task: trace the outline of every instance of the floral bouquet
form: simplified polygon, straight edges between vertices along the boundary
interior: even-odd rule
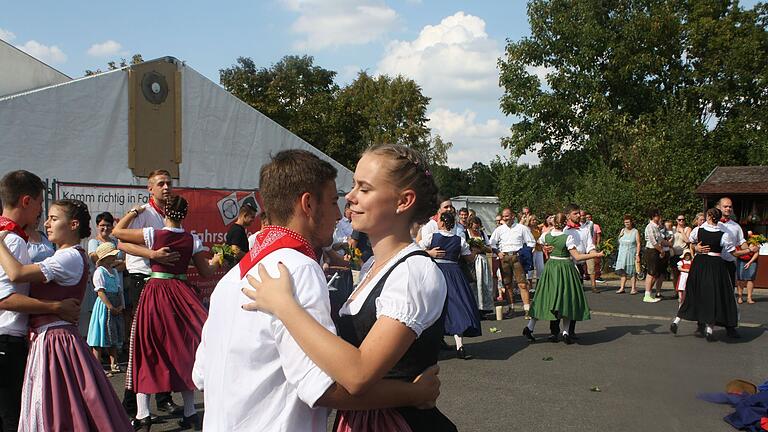
[[[758,234],[752,234],[747,240],[747,244],[755,246],[759,246],[767,242],[768,242],[768,240],[765,236]]]
[[[605,256],[609,256],[615,249],[615,247],[613,243],[613,239],[607,239],[602,242],[598,245],[598,250],[604,252]]]
[[[231,267],[236,263],[236,257],[230,245],[221,243],[223,244],[214,244],[211,249],[211,252],[215,255],[220,254],[225,262]]]
[[[486,244],[482,238],[470,238],[468,242],[470,249],[483,250],[486,246]]]
[[[350,255],[351,259],[350,260],[351,268],[355,270],[360,270],[362,265],[362,253],[360,249],[358,248],[354,248],[354,249],[350,251]]]

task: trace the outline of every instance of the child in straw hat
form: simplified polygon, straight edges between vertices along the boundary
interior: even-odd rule
[[[93,275],[93,285],[98,297],[95,301],[88,330],[87,342],[92,348],[93,354],[100,363],[102,350],[106,349],[109,356],[110,366],[109,376],[121,371],[117,363],[117,353],[116,348],[122,345],[122,330],[119,326],[122,319],[120,316],[124,308],[122,296],[120,292],[119,277],[118,273],[113,267],[114,263],[119,252],[112,243],[106,242],[99,245],[95,253],[97,257],[96,268]]]

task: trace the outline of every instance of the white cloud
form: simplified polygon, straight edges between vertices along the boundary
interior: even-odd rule
[[[423,28],[417,38],[412,41],[394,41],[389,44],[383,57],[378,65],[378,73],[396,75],[400,74],[414,80],[422,86],[425,95],[430,97],[439,105],[441,101],[462,99],[485,100],[491,99],[495,102],[501,94],[498,84],[497,60],[501,53],[495,40],[489,38],[485,30],[485,21],[478,17],[459,12],[453,15],[445,18],[437,25],[428,25]]]
[[[526,71],[530,74],[536,76],[539,80],[543,88],[544,87],[548,87],[548,82],[547,75],[555,72],[557,70],[551,67],[545,66],[530,66],[530,65],[526,67]]]
[[[434,134],[439,134],[444,140],[453,142],[453,146],[448,153],[448,165],[452,167],[469,168],[474,162],[481,162],[488,165],[497,155],[505,159],[510,159],[510,152],[501,147],[501,138],[508,135],[509,131],[508,125],[499,119],[493,118],[482,121],[478,121],[476,112],[469,110],[459,113],[443,108],[438,108],[427,115],[429,119],[428,125],[432,130]],[[517,163],[538,164],[539,159],[535,152],[529,152],[519,158]]]
[[[438,108],[427,115],[429,119],[428,125],[435,134],[439,134],[443,139],[452,142],[453,146],[448,153],[448,165],[455,167],[468,168],[475,162],[488,163],[498,155],[508,157],[508,152],[500,146],[500,137],[507,135],[508,130],[507,126],[497,119],[489,119],[483,122],[477,120],[477,114],[469,110],[459,113],[443,108]]]
[[[16,37],[14,33],[8,30],[1,28],[0,29],[0,40],[5,40],[3,41],[9,42],[13,41]]]
[[[121,44],[113,40],[107,40],[106,42],[93,44],[87,51],[87,54],[94,57],[106,57],[118,55],[126,55],[126,51],[124,51]]]
[[[283,0],[283,4],[289,9],[300,14],[291,27],[292,31],[305,37],[294,45],[299,49],[318,49],[348,45],[360,45],[369,43],[380,38],[391,29],[397,20],[397,14],[394,10],[382,3],[372,0],[357,1],[353,0]]]
[[[44,45],[34,40],[30,40],[23,45],[16,47],[41,61],[48,64],[60,64],[66,62],[67,56],[57,45],[48,46]]]

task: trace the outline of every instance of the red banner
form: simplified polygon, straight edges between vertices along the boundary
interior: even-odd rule
[[[226,233],[236,218],[240,207],[249,200],[258,209],[262,208],[261,198],[257,191],[242,191],[184,188],[173,188],[173,192],[182,196],[189,202],[189,212],[182,225],[186,230],[199,236],[206,247],[210,248],[215,244],[224,243]],[[109,211],[116,219],[122,216],[133,206],[147,203],[149,196],[146,187],[136,186],[104,185],[56,182],[56,199],[71,198],[82,200],[88,207],[92,218],[92,232],[96,232],[95,218],[100,213]],[[190,283],[199,293],[204,303],[207,302],[216,284],[224,273],[220,271],[214,277],[206,279],[199,276],[196,268],[191,264],[188,274]],[[259,217],[246,229],[249,235],[259,230],[261,225]]]

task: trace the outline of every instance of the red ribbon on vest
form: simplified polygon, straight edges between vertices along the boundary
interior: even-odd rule
[[[157,211],[157,213],[163,217],[165,217],[165,213],[164,210],[159,207],[156,203],[153,197],[150,197],[149,202],[150,206]]]
[[[22,238],[25,242],[28,241],[28,236],[24,229],[14,221],[4,216],[0,216],[0,231],[10,231],[16,234]]]
[[[279,249],[286,248],[297,250],[317,262],[317,258],[314,250],[308,241],[301,235],[287,228],[279,226],[265,226],[257,235],[253,246],[247,255],[242,258],[239,264],[241,278],[244,278],[247,273],[259,262],[267,255]]]

